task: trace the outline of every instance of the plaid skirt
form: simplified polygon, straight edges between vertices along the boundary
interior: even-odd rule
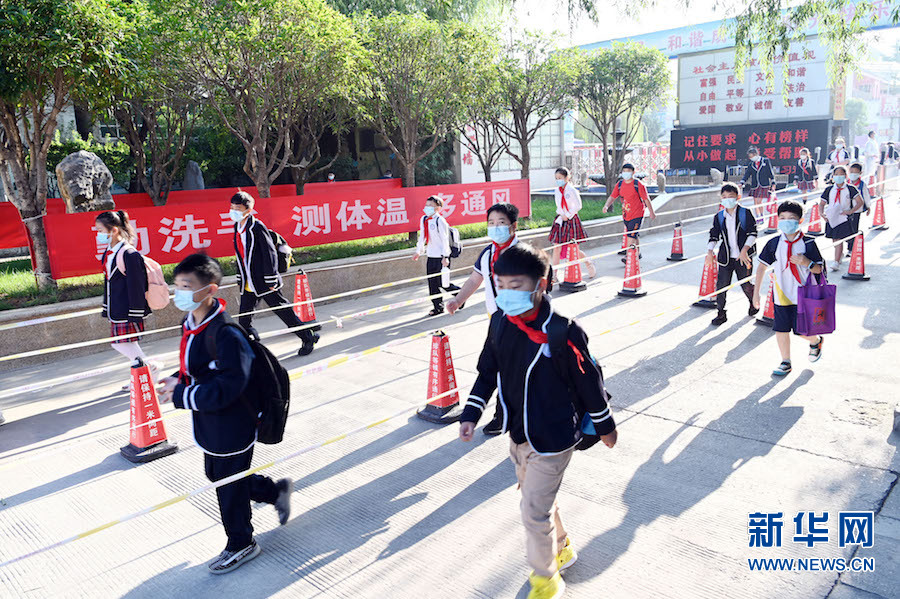
[[[815,190],[816,186],[816,181],[798,181],[798,190],[802,193],[811,191]]]
[[[770,195],[770,187],[757,187],[751,190],[751,197],[755,198],[759,198],[768,200]]]
[[[581,221],[577,213],[573,218],[560,224],[555,220],[549,235],[549,242],[552,244],[561,244],[586,239],[586,235]]]
[[[137,334],[144,332],[145,328],[144,321],[134,322],[117,323],[111,322],[111,336],[114,337],[133,334],[134,336],[112,341],[113,344],[135,342],[140,341],[142,337]]]

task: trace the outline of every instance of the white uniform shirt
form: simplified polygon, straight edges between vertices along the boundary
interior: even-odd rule
[[[497,311],[496,298],[496,292],[497,284],[492,275],[491,264],[496,247],[493,243],[483,250],[479,260],[475,264],[473,270],[484,278],[485,296],[485,304],[488,314],[492,314]],[[515,235],[507,248],[517,244],[519,240]]]
[[[437,214],[431,217],[425,217],[420,220],[419,234],[417,244],[417,253],[420,255],[425,255],[429,258],[439,258],[450,257],[450,236],[449,225],[444,217]],[[423,226],[427,221],[429,242],[425,248],[425,232]]]
[[[116,256],[120,250],[124,250],[128,244],[124,240],[119,242],[110,249],[106,261],[106,273],[108,278],[112,276],[114,268],[116,268]]]
[[[737,259],[743,248],[739,247],[737,235],[737,208],[731,215],[727,210],[724,211],[726,230],[726,237],[728,241],[731,259]],[[750,235],[746,241],[745,246],[750,247],[756,242],[756,236]],[[708,246],[708,250],[713,252],[716,248],[719,242],[709,242]]]
[[[557,209],[557,214],[565,220],[573,218],[580,210],[582,206],[582,201],[579,192],[571,183],[567,183],[565,188],[566,210],[562,206],[562,195],[559,186],[555,187],[554,196]]]
[[[249,260],[252,250],[248,245],[248,226],[252,219],[252,217],[250,217],[238,224],[238,233],[245,248],[244,255],[240,257],[244,264],[244,270],[247,274],[247,280],[244,282],[246,291],[249,291],[255,294],[256,292],[250,273]]]

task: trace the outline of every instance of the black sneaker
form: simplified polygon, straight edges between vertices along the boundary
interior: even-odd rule
[[[720,312],[710,323],[714,326],[719,326],[727,321],[726,313]]]
[[[260,554],[261,549],[254,539],[250,545],[245,548],[238,551],[232,551],[226,550],[221,553],[218,558],[214,560],[208,566],[210,573],[219,575],[228,573],[238,568],[248,562],[252,560]]]
[[[258,332],[254,327],[250,327],[247,331],[248,335],[254,340],[257,342],[260,342],[260,336]]]
[[[751,305],[748,311],[748,316],[753,317],[759,312],[759,308],[753,307],[755,306]]]
[[[503,431],[502,422],[501,418],[493,418],[482,430],[485,435],[494,436],[500,435]]]
[[[429,312],[428,316],[432,317],[437,316],[444,313],[444,309],[442,305],[440,308],[434,308]]]
[[[303,342],[303,344],[298,352],[298,356],[302,357],[311,354],[314,349],[315,344],[319,341],[320,337],[317,333],[312,333],[312,336]]]
[[[285,525],[289,519],[291,512],[291,498],[293,490],[293,480],[289,478],[283,478],[276,482],[279,490],[278,496],[274,504],[279,520],[281,526]]]

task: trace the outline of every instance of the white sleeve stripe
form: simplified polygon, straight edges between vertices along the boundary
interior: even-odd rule
[[[199,388],[195,385],[191,385],[190,390],[190,395],[191,409],[195,411],[198,410],[196,402],[196,392]]]
[[[600,417],[609,412],[609,407],[608,407],[603,410],[596,412],[589,412],[589,414],[593,417]]]
[[[611,418],[611,414],[607,414],[607,415],[601,418],[592,418],[592,421],[596,424],[597,424]]]
[[[472,407],[476,409],[481,412],[485,411],[484,410],[484,407],[472,401],[467,401],[466,406],[467,407]]]
[[[482,398],[478,396],[472,395],[471,394],[468,398],[469,401],[475,401],[479,402],[482,406],[486,405],[486,401]]]

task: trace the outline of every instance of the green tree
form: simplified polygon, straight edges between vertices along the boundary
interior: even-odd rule
[[[298,154],[294,144],[297,124],[331,98],[346,98],[353,90],[360,49],[350,21],[322,0],[211,0],[177,5],[176,18],[187,27],[185,33],[193,53],[191,64],[209,102],[224,124],[247,150],[243,169],[254,183],[261,197],[270,197],[270,186],[290,164],[309,165],[308,158]]]
[[[498,126],[504,137],[507,152],[521,165],[521,178],[526,179],[530,176],[531,155],[529,145],[539,130],[549,122],[562,119],[565,111],[573,105],[572,86],[579,63],[575,52],[570,50],[555,51],[552,38],[538,33],[527,31],[507,46],[500,68],[500,91],[505,118],[499,121]]]
[[[37,284],[40,290],[57,286],[50,273],[50,264],[42,215],[45,213],[48,181],[47,156],[55,137],[59,114],[76,96],[100,104],[107,96],[107,86],[119,78],[127,66],[121,52],[129,21],[117,13],[118,3],[106,0],[5,0],[0,6],[0,129],[3,133],[0,149],[0,164],[9,168],[10,174],[4,181],[8,195],[23,219],[31,239]]]
[[[866,135],[869,129],[869,118],[867,105],[864,101],[858,98],[851,98],[847,100],[845,107],[845,116],[849,122],[849,139],[851,140],[857,136]]]
[[[634,43],[627,43],[583,53],[583,65],[575,86],[579,107],[579,121],[600,139],[603,150],[604,173],[608,184],[612,181],[612,177],[621,169],[626,151],[641,129],[641,117],[648,108],[667,96],[670,85],[667,58],[657,49]],[[623,132],[621,139],[616,138],[617,129]]]
[[[505,150],[500,128],[504,113],[498,70],[493,63],[481,69],[476,78],[475,85],[480,94],[464,107],[464,121],[456,127],[461,145],[473,153],[478,160],[484,174],[485,181],[491,181],[492,168],[498,162]]]
[[[458,21],[437,22],[420,15],[405,15],[397,13],[380,18],[362,19],[358,21],[371,63],[366,75],[367,117],[373,128],[384,136],[401,167],[404,187],[415,186],[416,164],[435,150],[447,134],[464,119],[464,108],[478,95],[474,78],[480,66],[493,61],[493,46],[489,36]]]

